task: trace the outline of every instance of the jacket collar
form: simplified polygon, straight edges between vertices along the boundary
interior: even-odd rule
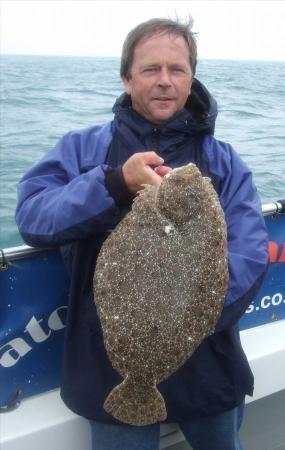
[[[159,131],[163,135],[173,134],[173,132],[180,132],[194,136],[201,133],[206,134],[214,134],[215,121],[217,116],[217,105],[214,99],[203,84],[194,78],[190,95],[183,110],[179,112],[158,127],[150,123],[132,108],[131,97],[125,93],[120,96],[114,105],[113,110],[115,117],[115,125],[119,126],[122,122],[134,131],[144,137],[152,133],[154,129]]]

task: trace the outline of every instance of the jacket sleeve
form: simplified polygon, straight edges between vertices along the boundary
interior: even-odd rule
[[[105,175],[110,169],[106,164],[88,164],[92,159],[90,155],[95,144],[94,138],[90,145],[90,136],[86,138],[79,133],[71,132],[62,138],[53,150],[49,153],[24,176],[18,186],[18,203],[16,211],[16,221],[23,239],[31,246],[52,246],[66,243],[71,240],[87,237],[88,235],[114,228],[120,219],[120,211],[105,185]]]
[[[228,150],[227,157],[223,159],[218,171],[225,174],[221,184],[220,201],[225,214],[228,237],[228,252],[229,284],[224,307],[215,331],[219,331],[238,322],[260,287],[268,266],[268,237],[259,197],[253,184],[251,172],[232,148],[227,146]]]

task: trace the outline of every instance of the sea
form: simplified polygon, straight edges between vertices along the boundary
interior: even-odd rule
[[[119,76],[119,58],[53,56],[1,55],[1,62],[0,157],[0,249],[23,244],[14,220],[16,201],[16,187],[23,174],[57,143],[60,137],[69,131],[103,123],[112,119],[112,107],[116,99],[123,92],[123,86]],[[263,203],[271,202],[285,197],[285,62],[216,60],[201,60],[198,64],[196,78],[203,82],[218,102],[219,112],[216,124],[215,134],[216,138],[230,143],[252,170],[255,184]]]

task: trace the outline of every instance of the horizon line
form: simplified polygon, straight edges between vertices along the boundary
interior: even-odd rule
[[[120,60],[121,56],[104,55],[76,54],[62,54],[40,53],[12,53],[0,52],[0,58],[3,56],[20,56],[43,57],[54,57],[87,58],[97,58],[116,59]],[[198,58],[198,64],[200,60],[201,61],[227,61],[238,62],[242,61],[247,62],[270,62],[285,63],[285,59],[281,60],[275,59],[264,59],[264,60],[257,58],[237,58],[215,57],[204,57],[202,58]]]

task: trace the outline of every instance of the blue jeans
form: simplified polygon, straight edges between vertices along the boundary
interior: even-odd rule
[[[241,405],[229,411],[213,416],[203,418],[180,422],[179,425],[185,437],[194,450],[243,450],[239,438],[238,433],[242,422],[244,407],[244,402]],[[105,424],[100,422],[90,421],[92,433],[92,450],[158,450],[160,438],[160,426],[157,424],[148,426],[140,427],[125,425],[115,425]]]

